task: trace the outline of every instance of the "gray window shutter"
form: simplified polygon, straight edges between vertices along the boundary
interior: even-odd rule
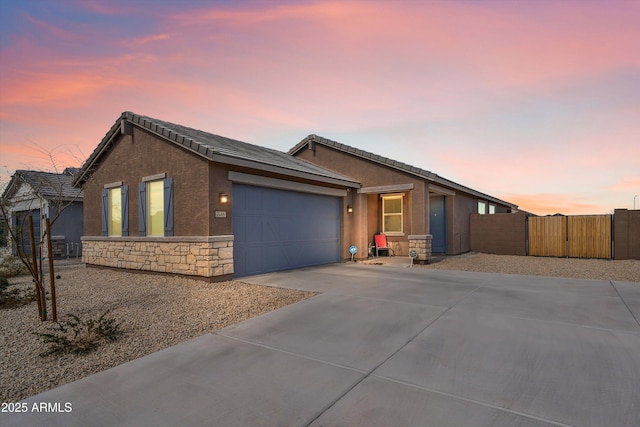
[[[102,236],[108,236],[109,218],[109,189],[102,189],[102,228],[101,232]]]
[[[122,220],[122,236],[129,236],[129,229],[128,206],[128,185],[122,185],[121,190],[121,198]]]
[[[174,204],[173,193],[173,178],[169,177],[164,179],[164,236],[174,236],[174,219],[173,208]]]
[[[139,222],[138,220],[139,234],[141,236],[146,236],[147,234],[146,230],[147,218],[146,214],[147,210],[146,183],[142,181],[139,185],[139,204],[138,202],[139,210]]]

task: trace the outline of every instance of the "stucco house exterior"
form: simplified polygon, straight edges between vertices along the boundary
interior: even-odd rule
[[[90,265],[179,274],[218,281],[240,276],[342,261],[350,257],[349,246],[359,246],[358,258],[366,257],[373,234],[384,231],[393,243],[396,255],[406,255],[412,246],[423,248],[441,215],[446,216],[444,252],[459,253],[469,250],[469,213],[478,211],[479,200],[494,212],[514,211],[516,206],[446,180],[434,174],[312,135],[285,153],[126,111],[118,118],[83,166],[74,182],[84,190],[84,213],[83,260]],[[401,230],[388,229],[400,223]]]
[[[18,250],[29,254],[31,250],[27,221],[28,216],[33,218],[34,230],[37,241],[41,240],[45,232],[45,217],[53,221],[51,237],[53,254],[53,258],[76,257],[82,253],[81,238],[83,231],[83,191],[73,186],[74,175],[80,169],[74,168],[67,168],[61,173],[55,173],[26,170],[16,170],[2,195],[2,201],[8,216],[7,223],[14,230],[19,241],[18,248],[14,244],[12,249],[15,254]],[[48,256],[44,245],[44,255]]]
[[[407,255],[410,249],[430,247],[431,253],[458,254],[470,251],[470,213],[497,214],[517,211],[517,206],[449,180],[429,171],[409,165],[315,135],[310,135],[291,149],[288,154],[353,178],[362,186],[348,195],[348,203],[353,207],[351,240],[356,246],[367,248],[375,234],[384,233],[396,253]]]
[[[359,184],[349,178],[281,152],[125,111],[116,121],[85,163],[75,182],[83,188],[85,196],[85,224],[83,260],[88,264],[94,265],[197,276],[213,281],[226,280],[230,277],[341,261],[343,201],[349,189],[357,189]]]

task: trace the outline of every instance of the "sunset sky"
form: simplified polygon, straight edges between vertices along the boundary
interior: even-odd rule
[[[311,133],[432,171],[448,179],[519,205],[524,210],[538,214],[601,214],[621,208],[640,206],[640,1],[462,1],[340,1],[16,0],[1,0],[0,7],[0,180],[5,184],[16,169],[48,170],[81,165],[124,110],[285,151]]]

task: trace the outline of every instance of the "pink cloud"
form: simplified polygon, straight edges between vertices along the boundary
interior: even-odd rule
[[[122,42],[124,46],[131,47],[141,47],[152,43],[165,41],[171,38],[171,35],[167,33],[160,34],[156,34],[128,40]]]
[[[32,21],[39,34],[75,45],[73,50],[32,37],[17,39],[0,53],[0,119],[9,123],[2,131],[4,144],[21,144],[30,139],[52,147],[64,143],[76,144],[89,154],[121,111],[130,110],[224,135],[263,144],[268,131],[300,130],[300,138],[311,132],[334,131],[361,135],[354,145],[368,150],[366,134],[388,129],[389,157],[403,160],[491,194],[519,191],[527,204],[543,203],[526,193],[556,193],[558,183],[571,187],[567,194],[577,194],[581,188],[616,187],[620,171],[630,177],[638,155],[637,100],[624,107],[601,104],[606,113],[577,113],[572,122],[537,123],[526,130],[506,122],[510,117],[499,116],[534,99],[545,109],[574,109],[560,103],[567,87],[584,88],[613,70],[637,70],[640,58],[632,53],[640,42],[640,29],[627,23],[640,12],[636,2],[621,2],[610,8],[594,2],[557,2],[534,8],[533,3],[485,2],[409,2],[402,8],[395,2],[361,2],[319,2],[285,5],[275,2],[212,4],[192,10],[177,6],[169,13],[151,12],[156,19],[148,31],[114,33],[112,28],[82,26],[70,29],[37,20]],[[136,3],[78,2],[77,6],[110,16],[141,13]],[[566,199],[571,210],[598,206],[560,195],[543,200],[549,210]],[[400,152],[407,122],[420,125]],[[442,133],[435,133],[432,124],[449,123]],[[164,4],[163,12],[175,6]]]
[[[515,193],[505,195],[504,199],[509,201],[518,205],[520,210],[526,211],[538,215],[552,215],[556,213],[561,213],[567,215],[606,214],[611,212],[612,208],[604,204],[600,204],[589,202],[578,196],[563,194],[551,194],[547,193],[531,194],[519,194]]]
[[[640,195],[640,178],[636,177],[624,177],[615,184],[607,188],[609,189],[607,190],[620,192],[637,191]]]

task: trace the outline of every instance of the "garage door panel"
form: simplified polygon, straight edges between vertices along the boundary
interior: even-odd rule
[[[340,199],[334,197],[234,184],[233,188],[234,200],[233,217],[234,239],[234,271],[237,276],[296,268],[326,263],[338,262],[340,258]]]

